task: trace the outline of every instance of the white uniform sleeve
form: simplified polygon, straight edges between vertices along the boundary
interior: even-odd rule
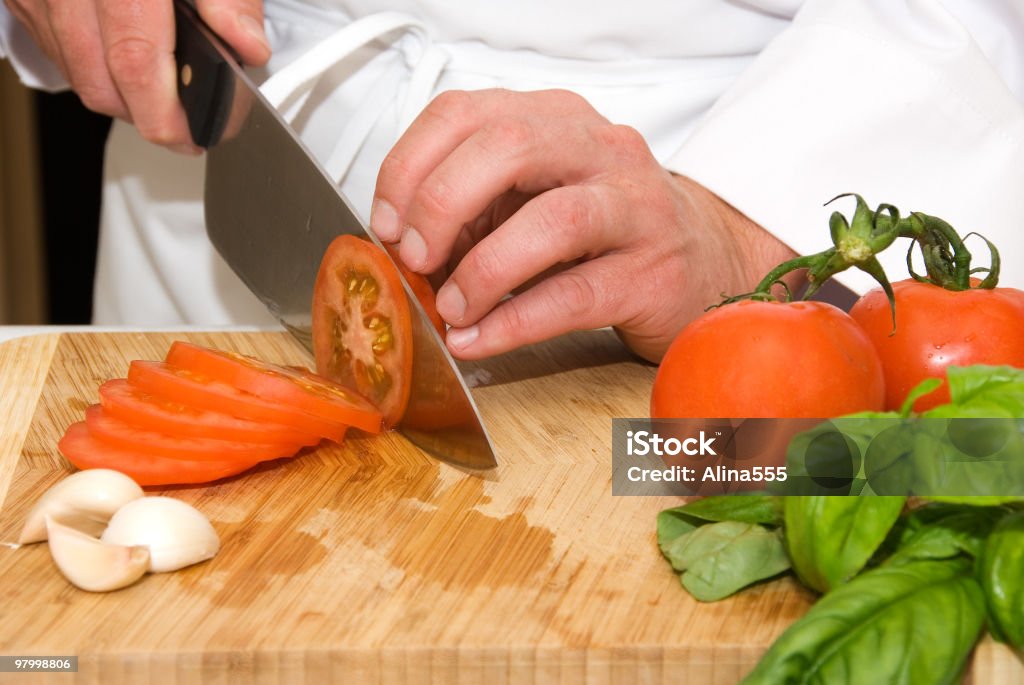
[[[51,91],[62,90],[68,88],[68,84],[56,66],[33,41],[27,31],[10,13],[6,6],[0,3],[0,57],[8,60],[14,68],[22,82],[28,87]]]
[[[997,243],[1003,258],[1002,284],[1024,288],[1024,136],[1024,109],[1015,92],[1024,97],[1024,12],[1014,0],[807,0],[791,25],[774,40],[714,106],[666,167],[699,181],[803,255],[829,247],[828,215],[837,208],[849,217],[853,206],[849,199],[824,208],[822,203],[843,192],[859,192],[872,207],[886,201],[905,212],[921,211],[947,219],[963,233],[976,230]],[[893,281],[906,277],[905,250],[895,246],[883,254],[883,264]],[[866,275],[852,270],[839,280],[861,292],[873,283]],[[980,243],[968,243],[980,264],[987,264],[986,247]]]

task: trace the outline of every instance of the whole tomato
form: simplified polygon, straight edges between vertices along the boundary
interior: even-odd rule
[[[859,299],[849,313],[865,331],[879,354],[885,374],[887,409],[899,409],[909,391],[926,378],[944,378],[946,366],[964,366],[973,364],[1010,365],[1024,368],[1024,292],[1011,288],[948,290],[932,284],[909,279],[893,284],[896,306],[896,328],[894,333],[889,303],[881,289],[872,290]],[[948,387],[944,385],[914,402],[915,411],[922,411],[950,401]]]
[[[815,301],[777,302],[745,300],[715,308],[692,322],[676,337],[662,361],[654,383],[651,406],[652,418],[827,418],[863,410],[881,410],[885,396],[882,365],[867,336],[845,312],[829,304]]]

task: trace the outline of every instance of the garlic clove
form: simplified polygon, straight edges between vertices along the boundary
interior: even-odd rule
[[[107,544],[78,530],[57,522],[47,514],[45,520],[51,555],[57,567],[70,582],[81,589],[94,592],[103,592],[123,588],[135,582],[145,574],[149,567],[150,555],[147,548],[140,546],[123,546]]]
[[[88,534],[99,535],[112,515],[126,503],[143,497],[144,493],[141,487],[125,474],[109,469],[89,469],[73,473],[47,490],[30,511],[18,539],[20,545],[47,540],[47,529],[45,517],[49,515]]]
[[[220,543],[216,532],[205,515],[184,501],[162,496],[152,496],[129,502],[114,514],[101,538],[104,543],[127,546],[144,545],[150,549],[150,571],[155,572],[164,572],[176,570],[212,558],[219,550]]]

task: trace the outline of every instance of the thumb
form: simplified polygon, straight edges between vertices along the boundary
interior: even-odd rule
[[[261,66],[270,58],[271,50],[264,27],[263,0],[198,0],[196,4],[201,17],[215,33],[233,48],[247,65]]]

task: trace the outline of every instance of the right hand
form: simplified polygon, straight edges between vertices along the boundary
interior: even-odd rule
[[[133,123],[143,138],[179,152],[196,154],[200,151],[192,143],[185,115],[178,99],[176,67],[173,54],[175,39],[173,5],[171,0],[4,0],[13,15],[25,26],[36,42],[57,65],[88,109]],[[196,4],[202,19],[250,65],[263,65],[270,56],[270,48],[264,33],[262,0],[197,0]]]

